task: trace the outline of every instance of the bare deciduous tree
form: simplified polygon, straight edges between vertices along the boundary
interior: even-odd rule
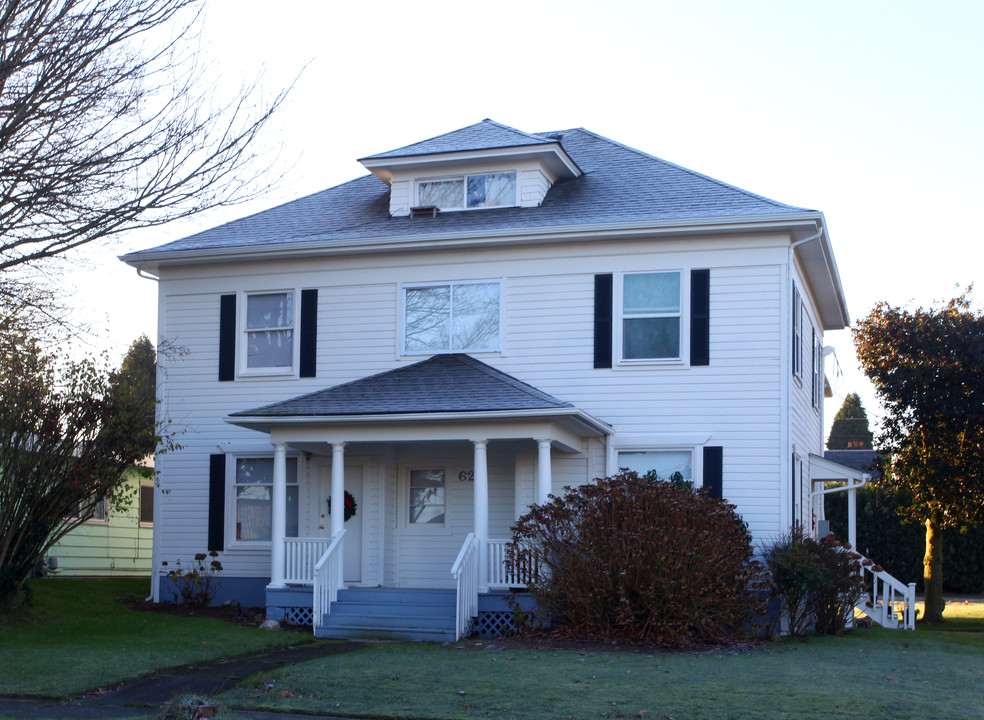
[[[261,105],[253,88],[245,88],[229,103],[216,102],[195,53],[189,49],[202,0],[4,0],[0,6],[0,270],[24,266],[133,228],[157,225],[251,197],[257,192],[247,167],[254,158],[250,146],[260,129],[285,98],[285,91]]]

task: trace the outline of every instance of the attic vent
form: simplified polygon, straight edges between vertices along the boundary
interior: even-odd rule
[[[558,141],[562,140],[563,136],[562,134],[558,133],[553,133],[555,134],[550,134],[545,137],[548,139]]]
[[[437,206],[430,205],[428,206],[419,206],[410,208],[410,218],[427,216],[434,217],[441,211]]]

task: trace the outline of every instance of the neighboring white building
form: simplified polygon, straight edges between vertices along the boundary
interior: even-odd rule
[[[749,193],[578,128],[533,135],[488,121],[362,160],[371,175],[157,248],[126,255],[124,261],[160,279],[159,336],[183,351],[159,360],[162,412],[183,430],[181,449],[158,457],[162,494],[155,509],[155,568],[212,548],[221,552],[221,599],[233,597],[295,620],[311,619],[313,567],[343,525],[327,508],[341,504],[343,486],[358,503],[336,555],[347,587],[455,589],[451,566],[463,558],[465,581],[473,574],[482,593],[519,582],[504,575],[497,553],[523,509],[556,491],[626,467],[676,472],[734,504],[760,543],[800,522],[810,528],[818,511],[811,499],[811,457],[823,455],[824,331],[846,328],[848,314],[823,215]],[[337,592],[321,570],[322,596]],[[165,601],[171,593],[155,583],[154,596]]]

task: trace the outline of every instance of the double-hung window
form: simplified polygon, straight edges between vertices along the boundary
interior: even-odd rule
[[[248,372],[272,373],[289,372],[294,368],[295,346],[295,312],[294,293],[290,291],[245,294],[241,368]]]
[[[404,352],[408,354],[421,353],[498,351],[500,347],[500,323],[501,307],[499,282],[461,282],[456,283],[410,286],[404,287]]]
[[[622,275],[621,330],[622,360],[675,360],[681,358],[682,324],[681,275],[679,271],[661,272],[629,273]]]
[[[501,172],[422,180],[417,181],[417,205],[423,207],[436,207],[442,210],[452,210],[515,206],[517,202],[516,172]]]
[[[234,539],[236,543],[271,542],[272,536],[273,457],[235,457],[234,462],[232,492],[235,532]],[[298,537],[298,458],[288,456],[286,463],[287,496],[286,517],[286,537]]]

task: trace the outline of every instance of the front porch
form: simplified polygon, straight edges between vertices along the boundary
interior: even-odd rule
[[[564,484],[585,482],[604,473],[610,427],[575,408],[467,356],[440,356],[394,371],[229,417],[229,422],[268,434],[274,449],[270,490],[270,580],[266,591],[268,616],[313,624],[317,633],[340,621],[330,616],[352,614],[356,596],[362,598],[360,613],[381,618],[379,632],[388,624],[399,628],[411,595],[380,606],[381,599],[365,600],[367,590],[406,591],[450,591],[455,603],[446,611],[453,624],[448,636],[455,639],[468,632],[479,615],[479,597],[494,597],[525,586],[528,575],[508,569],[504,555],[510,526],[531,503],[544,503],[553,491],[557,467]],[[342,513],[325,510],[345,507],[345,492],[359,487],[360,514],[347,526]],[[288,457],[297,457],[298,478],[291,503],[298,517],[288,521]],[[368,627],[348,624],[355,637],[372,635]]]

